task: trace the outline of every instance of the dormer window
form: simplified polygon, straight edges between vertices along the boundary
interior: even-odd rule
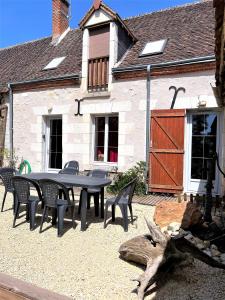
[[[94,28],[89,29],[89,49],[88,72],[88,90],[92,92],[93,91],[103,91],[108,89],[109,62],[109,43],[110,27],[107,23],[107,25],[101,26]]]

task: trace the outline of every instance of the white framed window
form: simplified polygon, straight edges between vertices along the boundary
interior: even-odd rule
[[[113,163],[117,163],[118,161],[118,128],[119,120],[118,115],[105,115],[101,116],[95,116],[94,119],[94,155],[94,161],[98,162]]]

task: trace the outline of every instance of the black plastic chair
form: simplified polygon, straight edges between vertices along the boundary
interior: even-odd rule
[[[74,168],[70,167],[67,167],[59,171],[59,174],[65,174],[74,175],[78,175],[79,171],[79,167],[78,170]],[[73,201],[75,201],[74,194],[74,192],[73,187],[69,186],[67,186],[68,192],[68,193],[71,192]]]
[[[87,199],[87,209],[90,209],[90,205],[91,197],[92,195],[94,197],[95,215],[95,216],[99,216],[99,197],[101,190],[100,188],[93,188],[91,189],[87,189],[87,194],[88,192]],[[95,169],[88,172],[87,176],[94,177],[103,178],[107,178],[108,176],[108,171],[107,171],[100,169]],[[80,215],[82,196],[82,191],[81,191],[79,205],[78,212]]]
[[[48,209],[52,209],[53,211],[53,223],[52,221],[53,225],[58,217],[57,229],[57,232],[58,236],[62,236],[63,231],[64,215],[67,208],[71,209],[72,224],[74,229],[75,221],[75,214],[74,203],[70,201],[67,188],[65,185],[54,180],[46,179],[41,179],[43,180],[39,180],[40,187],[41,187],[44,206],[41,222],[40,229],[40,234],[42,231],[43,223],[44,223]],[[64,195],[64,199],[61,198],[63,197],[59,197],[59,196],[60,189]],[[57,217],[55,216],[55,212],[57,212]]]
[[[0,177],[2,180],[5,190],[2,203],[1,212],[3,212],[5,202],[6,198],[6,196],[8,192],[13,194],[13,203],[14,213],[15,211],[15,199],[14,190],[12,182],[12,179],[16,172],[15,169],[11,168],[1,168],[0,171]]]
[[[33,230],[35,227],[35,217],[37,206],[39,201],[43,201],[42,200],[41,192],[39,186],[35,181],[19,176],[14,176],[12,179],[12,183],[14,188],[16,199],[17,197],[15,212],[13,223],[13,228],[15,227],[16,221],[19,215],[20,205],[24,203],[27,207],[27,214],[26,218],[30,221],[30,230]],[[30,191],[31,187],[35,187],[38,196],[32,196],[30,195]]]
[[[128,231],[128,218],[127,207],[128,207],[130,211],[132,225],[133,223],[133,217],[132,204],[132,200],[137,180],[136,178],[135,178],[126,185],[119,193],[116,197],[108,199],[106,202],[105,207],[104,224],[104,228],[106,228],[106,223],[108,211],[109,206],[112,206],[112,220],[114,223],[115,219],[115,209],[116,205],[118,205],[121,211],[123,219],[124,225],[124,231]]]
[[[67,168],[72,168],[77,170],[77,175],[79,172],[79,162],[77,161],[69,161],[64,165],[64,169]]]

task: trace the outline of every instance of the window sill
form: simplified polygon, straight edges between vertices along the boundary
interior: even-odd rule
[[[109,162],[97,161],[93,161],[91,164],[94,166],[105,167],[118,168],[118,162]]]
[[[83,99],[89,99],[94,98],[92,99],[99,98],[109,98],[111,95],[112,94],[108,91],[98,91],[94,92],[86,92],[83,97]]]

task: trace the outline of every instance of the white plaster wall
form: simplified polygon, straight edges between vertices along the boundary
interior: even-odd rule
[[[95,25],[97,24],[106,22],[111,20],[111,18],[107,13],[100,9],[98,10],[96,10],[89,19],[86,23],[85,26],[90,26]]]
[[[152,78],[151,83],[151,109],[169,109],[174,95],[174,90],[169,90],[170,86],[180,87],[184,87],[186,91],[185,93],[179,91],[174,108],[174,109],[185,108],[191,109],[195,109],[199,107],[199,101],[206,101],[206,108],[218,106],[211,87],[210,83],[215,87],[215,71],[211,70],[213,71],[209,71],[194,73],[180,74],[172,76],[164,76],[160,78]]]
[[[75,101],[73,100],[80,97],[79,89],[75,88],[67,88],[63,89],[52,89],[47,91],[43,90],[35,91],[24,93],[14,93],[14,146],[17,155],[21,158],[27,159],[31,164],[33,171],[41,171],[43,167],[43,142],[42,138],[43,128],[43,116],[50,115],[62,115],[63,121],[63,158],[64,162],[70,159],[74,159],[81,160],[82,154],[77,154],[77,146],[79,149],[81,141],[79,140],[80,134],[77,130],[74,130],[76,120],[73,115],[76,111]]]
[[[49,114],[49,109],[52,108],[51,115],[61,114],[63,119],[63,162],[73,159],[80,161],[80,169],[87,169],[102,166],[111,168],[116,164],[106,164],[96,163],[93,161],[92,128],[92,116],[102,114],[118,113],[119,117],[119,150],[118,167],[121,172],[134,165],[138,161],[145,160],[145,142],[146,132],[145,128],[146,104],[146,80],[144,79],[126,81],[114,81],[112,85],[112,89],[110,97],[104,98],[95,98],[85,99],[81,104],[81,110],[83,116],[75,117],[74,114],[77,110],[77,106],[73,100],[82,98],[82,90],[78,88],[72,88],[44,90],[14,94],[14,144],[17,155],[30,161],[34,170],[40,171],[43,165],[42,158],[42,136],[43,116]],[[156,78],[152,78],[151,83],[151,107],[154,109],[165,109],[169,108],[173,97],[173,91],[168,91],[171,85],[184,87],[186,91],[185,95],[179,93],[175,108],[196,108],[197,110],[199,98],[207,99],[207,107],[216,107],[217,105],[210,86],[210,82],[214,83],[214,78],[213,71],[194,74]]]

